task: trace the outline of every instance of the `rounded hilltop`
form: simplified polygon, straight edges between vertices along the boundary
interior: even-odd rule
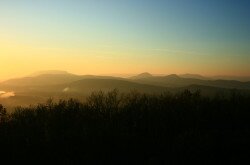
[[[140,74],[139,74],[135,76],[131,77],[131,79],[140,79],[153,77],[153,75],[147,72],[145,72]]]

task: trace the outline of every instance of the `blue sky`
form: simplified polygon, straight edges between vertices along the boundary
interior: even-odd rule
[[[11,49],[11,44],[16,45],[15,49],[28,48],[30,47],[35,48],[29,55],[36,54],[41,57],[42,55],[36,52],[37,48],[56,49],[62,51],[54,52],[45,51],[49,56],[64,57],[66,60],[72,56],[72,52],[76,51],[75,56],[80,59],[89,59],[89,63],[97,63],[101,61],[96,58],[102,57],[106,59],[102,64],[102,68],[111,67],[103,71],[110,72],[115,69],[119,72],[139,72],[145,70],[159,73],[178,72],[176,73],[195,72],[201,70],[200,74],[227,74],[250,75],[250,68],[247,63],[250,63],[250,18],[250,1],[244,0],[187,0],[92,0],[41,0],[34,1],[28,0],[2,0],[0,3],[0,38],[1,43],[8,43],[9,49]],[[120,69],[115,65],[111,65],[120,60],[129,63],[134,60],[137,60],[132,70]],[[27,58],[27,51],[18,54],[7,50],[0,53],[0,57],[6,57],[11,54],[13,57],[20,56]],[[63,67],[51,64],[50,63],[49,68],[65,69],[80,73],[86,73],[76,69]],[[99,71],[88,66],[87,71],[101,74],[103,69]],[[26,68],[25,73],[29,70],[44,69],[46,68],[31,66]],[[64,49],[70,50],[70,52],[59,55]],[[47,64],[45,58],[41,65]],[[12,62],[6,60],[6,64]],[[26,63],[19,64],[20,67]],[[125,68],[129,66],[121,65]],[[34,57],[30,59],[35,61]]]

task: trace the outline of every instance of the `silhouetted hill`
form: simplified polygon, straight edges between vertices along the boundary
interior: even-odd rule
[[[80,75],[76,75],[65,72],[61,72],[60,74],[43,74],[36,76],[8,80],[0,83],[0,91],[13,92],[15,95],[6,99],[7,98],[0,98],[0,102],[8,107],[12,106],[23,105],[24,106],[35,103],[43,102],[51,97],[58,99],[63,98],[83,98],[90,93],[94,91],[108,91],[116,88],[122,92],[127,92],[134,90],[145,93],[157,93],[168,90],[170,92],[175,93],[181,90],[187,89],[194,91],[199,89],[202,95],[209,96],[214,96],[220,93],[221,94],[228,95],[232,89],[237,89],[243,93],[250,93],[250,82],[243,82],[232,80],[204,80],[192,78],[184,78],[175,74],[164,76],[154,76],[148,73],[143,73],[135,77],[126,79],[124,78],[108,76]]]
[[[153,93],[157,92],[158,93],[163,91],[167,89],[164,87],[160,87],[151,85],[147,85],[131,82],[126,80],[108,79],[84,79],[71,83],[68,87],[68,92],[85,93],[90,93],[93,91],[98,91],[100,90],[105,91],[109,91],[115,88],[122,92],[128,92],[132,90],[136,90],[142,92],[149,93]]]
[[[212,78],[205,77],[201,75],[197,74],[180,74],[182,75],[178,75],[182,78],[190,78],[195,79],[208,80]]]
[[[145,72],[143,73],[142,73],[138,75],[132,77],[129,79],[135,79],[148,78],[152,77],[154,75],[149,74],[151,73]]]
[[[15,88],[28,86],[32,87],[37,86],[44,86],[59,85],[69,83],[83,79],[93,78],[98,79],[102,78],[111,79],[123,79],[121,78],[114,77],[108,76],[103,76],[85,75],[77,75],[69,73],[62,73],[60,74],[42,74],[37,76],[31,77],[27,77],[15,79],[11,79],[0,83],[0,88],[2,87],[6,87]]]
[[[183,87],[176,89],[176,92],[180,92],[184,90],[188,90],[192,92],[199,91],[202,96],[212,97],[213,98],[218,96],[225,97],[223,98],[231,97],[232,93],[235,93],[243,95],[249,95],[250,93],[250,89],[236,89],[232,88],[230,89],[226,88],[222,88],[210,86],[200,85],[189,85],[191,86]]]
[[[83,98],[88,95],[92,92],[101,90],[105,91],[109,91],[115,88],[123,92],[128,92],[132,90],[135,90],[146,93],[158,93],[168,89],[164,87],[160,87],[152,85],[146,85],[138,83],[132,82],[126,79],[108,76],[98,76],[88,75],[80,76],[67,73],[68,74],[45,74],[33,77],[28,77],[10,80],[0,83],[0,91],[13,91],[16,95],[7,99],[0,99],[0,103],[4,104],[9,109],[16,106],[25,106],[42,102],[44,102],[49,98],[59,99],[78,98]]]
[[[234,76],[212,76],[214,77],[210,77],[215,80],[221,79],[219,80],[234,80],[239,81],[246,82],[250,81],[250,77],[246,77]]]
[[[38,76],[32,77],[27,77],[15,79],[8,80],[1,83],[0,85],[5,86],[17,86],[15,87],[22,86],[41,86],[52,85],[68,83],[74,81],[80,80],[82,77],[77,75],[66,73],[68,74],[43,74]]]
[[[132,82],[129,82],[129,80],[117,77],[105,76],[83,75],[84,76],[71,74],[69,72],[64,74],[43,74],[38,76],[32,77],[26,77],[17,79],[13,79],[0,83],[0,91],[13,91],[17,94],[26,95],[51,96],[61,94],[64,90],[70,86],[72,89],[76,89],[81,86],[79,89],[79,91],[75,90],[78,93],[83,92],[81,93],[86,93],[85,91],[104,89],[110,90],[115,88],[119,88],[124,89],[121,91],[129,91],[134,89],[149,91],[156,88],[163,88],[161,87],[152,87],[152,85],[145,85]],[[74,86],[77,85],[77,87]]]
[[[250,82],[242,82],[234,80],[204,80],[192,78],[183,78],[173,74],[174,75],[162,76],[155,76],[137,79],[132,81],[136,82],[146,84],[162,86],[167,87],[186,87],[192,85],[199,85],[215,87],[222,88],[227,88],[246,89],[250,89]]]
[[[234,80],[208,80],[193,78],[184,78],[175,74],[164,76],[154,76],[146,72],[130,78],[128,79],[116,77],[108,76],[81,75],[76,75],[61,71],[59,75],[55,73],[59,73],[59,71],[53,71],[55,74],[42,74],[37,76],[31,77],[27,77],[15,79],[8,80],[0,83],[0,90],[17,90],[26,87],[48,86],[68,84],[77,81],[85,79],[101,79],[120,80],[133,82],[143,84],[151,85],[155,86],[170,87],[176,88],[181,87],[186,87],[191,85],[212,86],[210,87],[227,88],[250,89],[250,82],[242,82]],[[192,75],[185,75],[188,77],[192,77]]]

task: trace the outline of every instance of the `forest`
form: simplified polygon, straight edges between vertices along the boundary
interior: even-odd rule
[[[52,163],[69,164],[182,164],[186,163],[213,164],[222,164],[226,162],[240,164],[249,159],[250,137],[250,96],[242,94],[236,90],[232,90],[229,96],[218,95],[215,97],[206,97],[201,95],[199,90],[195,91],[184,90],[178,93],[163,92],[160,94],[147,94],[135,91],[127,93],[121,93],[117,89],[107,92],[94,92],[84,101],[74,99],[55,101],[50,99],[44,104],[38,104],[34,106],[24,107],[16,107],[14,112],[8,112],[4,106],[0,105],[0,157],[2,162],[7,162],[13,164],[27,163],[38,164]]]

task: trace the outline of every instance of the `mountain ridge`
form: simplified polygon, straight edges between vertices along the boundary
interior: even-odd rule
[[[136,90],[143,93],[161,93],[165,91],[174,92],[179,92],[186,89],[193,91],[200,90],[203,95],[212,96],[216,95],[218,93],[224,93],[229,96],[232,89],[236,89],[242,92],[250,94],[250,82],[242,82],[234,80],[204,80],[192,78],[184,78],[179,75],[173,74],[160,76],[156,76],[149,73],[145,72],[134,78],[126,78],[107,76],[85,75],[76,75],[64,72],[65,74],[42,74],[37,76],[12,79],[0,83],[0,91],[7,92],[14,92],[15,96],[5,99],[0,98],[0,102],[8,106],[17,105],[27,105],[41,102],[46,100],[51,97],[59,99],[75,98],[80,99],[84,98],[94,91],[99,91],[101,90],[105,92],[110,90],[117,89],[121,92],[128,92],[132,90]]]

